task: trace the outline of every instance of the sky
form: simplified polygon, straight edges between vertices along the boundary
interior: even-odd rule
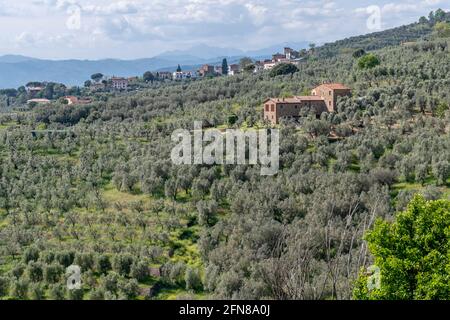
[[[244,50],[262,49],[278,43],[308,41],[319,44],[344,38],[349,36],[369,33],[417,21],[422,16],[438,8],[450,10],[450,0],[357,0],[185,0],[0,0],[0,54],[19,54],[38,58],[57,59],[96,59],[109,58],[130,59],[151,57],[168,50],[181,50],[203,44],[216,47],[229,47]]]

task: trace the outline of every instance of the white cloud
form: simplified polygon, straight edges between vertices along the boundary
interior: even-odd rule
[[[356,2],[348,0],[154,0],[0,0],[0,15],[8,19],[0,19],[0,26],[4,31],[0,38],[4,44],[10,43],[30,49],[47,46],[49,52],[57,51],[68,56],[73,52],[68,46],[78,47],[86,52],[86,56],[109,56],[113,55],[148,56],[163,50],[204,43],[214,46],[242,47],[240,49],[253,49],[287,41],[307,41],[324,42],[367,32],[366,23],[368,16],[366,5],[379,5],[382,13],[382,27],[386,28],[414,21],[438,7],[449,3],[449,0],[376,0]],[[75,6],[81,10],[81,29],[68,30],[66,23],[70,16],[68,9]],[[133,48],[128,50],[117,52],[117,47]],[[58,42],[60,47],[51,47]]]

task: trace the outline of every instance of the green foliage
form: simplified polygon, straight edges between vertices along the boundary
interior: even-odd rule
[[[43,273],[44,275],[42,264],[38,262],[30,261],[32,262],[29,262],[27,269],[28,278],[33,282],[39,282],[43,280]]]
[[[224,75],[228,75],[228,63],[226,58],[224,58],[222,62],[222,74]]]
[[[12,283],[11,287],[10,294],[14,299],[19,300],[26,300],[28,297],[28,292],[29,286],[30,284],[28,280],[21,278],[19,279],[13,280]]]
[[[450,23],[446,22],[440,22],[435,25],[434,30],[437,36],[441,38],[446,38],[450,37]]]
[[[44,266],[44,281],[48,284],[54,284],[58,282],[61,278],[64,272],[64,270],[62,266],[58,264],[53,264],[49,265]]]
[[[114,257],[113,264],[113,270],[119,274],[123,276],[127,276],[130,274],[131,268],[132,265],[134,261],[133,257],[129,254],[119,254]]]
[[[29,298],[32,300],[43,300],[46,298],[44,286],[40,283],[34,283],[30,285],[29,292]]]
[[[189,267],[186,270],[185,276],[186,290],[190,290],[197,291],[201,289],[202,285],[202,284],[200,276],[198,269],[194,269]]]
[[[39,250],[35,247],[33,246],[26,249],[23,256],[23,260],[25,263],[29,263],[31,261],[37,261],[39,258]]]
[[[253,60],[251,58],[247,57],[242,57],[244,58],[241,58],[239,62],[240,68],[242,70],[243,70],[248,66],[253,64]]]
[[[375,265],[381,269],[381,287],[371,291],[363,289],[367,276],[361,275],[353,295],[357,299],[399,299],[404,300],[421,299],[448,299],[450,295],[450,233],[450,202],[445,200],[427,201],[422,197],[416,196],[411,202],[406,211],[398,214],[393,222],[378,220],[373,229],[366,236],[370,250],[375,258]]]
[[[120,291],[124,296],[127,299],[135,299],[139,294],[139,287],[138,283],[135,278],[130,280],[125,280],[121,281],[120,286]]]
[[[135,279],[139,281],[144,281],[149,275],[149,269],[148,265],[149,264],[144,261],[135,261],[132,266],[131,269],[130,276]]]
[[[91,79],[96,82],[98,82],[103,79],[104,75],[100,73],[96,73],[92,75],[91,74]]]
[[[450,110],[450,109],[449,105],[443,102],[442,102],[437,106],[436,110],[436,114],[438,117],[443,118],[445,117],[447,111]]]
[[[96,267],[97,271],[103,274],[105,274],[112,269],[110,258],[108,255],[103,254],[97,256]]]
[[[0,276],[0,298],[1,298],[7,295],[9,291],[10,281],[10,279],[2,276],[1,278]]]
[[[361,69],[370,69],[380,65],[380,61],[378,57],[373,54],[366,54],[358,60],[358,67]]]
[[[253,73],[256,67],[254,64],[249,64],[245,66],[243,70],[245,71],[243,72],[249,73]]]
[[[364,56],[365,54],[366,56],[366,51],[363,49],[356,49],[358,50],[354,51],[353,56],[355,58],[360,58]]]
[[[299,70],[295,65],[287,63],[281,63],[272,68],[272,69],[270,72],[270,76],[273,77],[284,75],[293,74],[299,71]]]
[[[67,290],[65,284],[54,284],[49,286],[49,298],[52,300],[65,300],[66,298]]]
[[[147,82],[153,82],[155,79],[155,77],[152,72],[148,71],[143,74],[143,80]]]

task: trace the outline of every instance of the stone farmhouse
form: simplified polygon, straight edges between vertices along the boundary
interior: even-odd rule
[[[298,96],[290,98],[271,98],[264,101],[264,120],[269,122],[273,125],[279,124],[281,118],[299,118],[301,110],[309,110],[315,112],[318,116],[325,112],[335,112],[338,97],[347,96],[351,96],[351,89],[339,83],[329,83],[327,84],[323,84],[313,89],[310,96]]]

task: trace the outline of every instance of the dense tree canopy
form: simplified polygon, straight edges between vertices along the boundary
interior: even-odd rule
[[[427,200],[448,199],[450,180],[450,112],[450,65],[448,39],[435,39],[430,24],[415,25],[317,47],[298,64],[298,72],[271,77],[270,72],[250,73],[204,80],[144,83],[129,92],[87,92],[93,103],[70,106],[56,102],[29,110],[25,105],[27,94],[25,88],[19,88],[16,94],[2,95],[0,126],[0,297],[21,299],[37,297],[63,299],[201,298],[206,297],[248,299],[349,299],[354,293],[354,284],[361,270],[374,265],[378,252],[372,255],[363,236],[374,227],[377,218],[387,221],[416,221],[397,217],[420,211],[401,214],[416,193],[422,193]],[[170,161],[173,131],[180,128],[193,129],[194,120],[219,128],[269,128],[262,120],[262,102],[269,97],[302,95],[324,81],[342,82],[353,89],[352,97],[338,98],[336,113],[325,113],[317,117],[305,111],[297,122],[281,119],[280,171],[273,177],[260,176],[260,165],[211,165],[177,166]],[[65,269],[73,263],[81,266],[84,286],[81,292],[66,290]],[[438,207],[447,208],[447,203],[414,201],[431,216],[424,222],[437,223],[436,236],[442,234]],[[376,56],[384,63],[369,69],[358,69],[352,53],[360,48]],[[437,285],[438,274],[424,274],[419,280],[431,288],[427,293],[415,291],[417,297],[436,297],[442,288]],[[53,86],[53,96],[63,94],[62,87]],[[418,253],[417,260],[432,265],[436,260],[424,261]]]
[[[423,198],[418,196],[413,199],[406,211],[398,214],[394,222],[378,221],[375,225],[374,229],[367,234],[366,238],[369,244],[370,251],[375,257],[374,263],[380,270],[380,287],[369,291],[367,287],[367,276],[362,275],[359,280],[359,284],[354,293],[356,299],[394,299],[411,300],[416,299],[420,300],[427,299],[449,299],[450,293],[450,201],[427,201]]]

